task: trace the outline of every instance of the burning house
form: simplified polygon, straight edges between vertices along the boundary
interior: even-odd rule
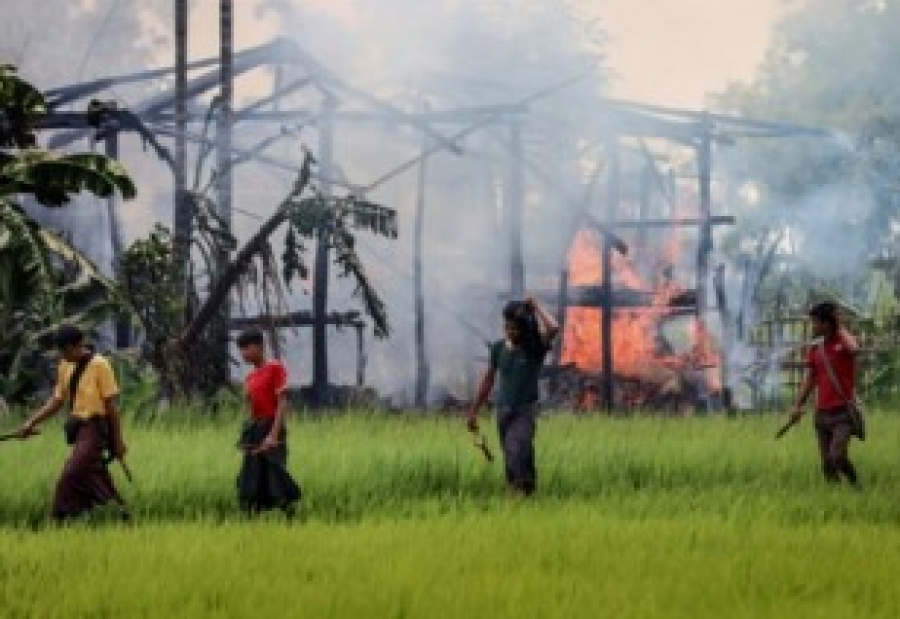
[[[697,303],[696,291],[688,288],[676,275],[686,256],[687,243],[673,237],[669,243],[642,256],[624,256],[614,253],[611,267],[614,281],[611,316],[613,337],[611,343],[614,377],[613,406],[619,409],[662,409],[674,411],[710,406],[721,398],[722,385],[720,380],[722,357],[720,344],[695,311]],[[555,397],[571,404],[578,410],[598,409],[602,403],[601,386],[603,379],[603,315],[605,311],[602,287],[603,257],[600,234],[583,228],[576,235],[567,258],[567,290],[561,315],[563,327],[558,356],[557,377],[554,383]]]

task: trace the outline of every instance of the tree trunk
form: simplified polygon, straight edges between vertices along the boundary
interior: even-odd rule
[[[309,179],[309,167],[311,163],[311,157],[307,155],[298,181],[290,195],[281,203],[274,213],[257,231],[237,254],[235,259],[214,282],[207,298],[176,343],[176,349],[183,353],[196,345],[199,337],[218,313],[220,305],[228,299],[231,290],[256,254],[263,250],[268,239],[290,216],[292,207],[306,189]]]
[[[283,224],[287,221],[290,211],[290,205],[285,203],[270,217],[237,254],[236,258],[227,267],[215,281],[208,296],[196,315],[178,340],[178,347],[183,351],[188,349],[195,345],[203,332],[217,316],[220,312],[221,305],[227,301],[232,288],[249,265],[254,256],[263,249],[268,238]]]
[[[120,260],[122,256],[124,244],[121,223],[118,213],[118,198],[114,192],[107,200],[107,204],[111,251],[111,268],[114,275],[118,273]],[[126,313],[115,317],[115,348],[120,349],[128,348],[131,343],[131,319]],[[105,147],[106,155],[112,159],[118,160],[119,154],[119,132],[113,128],[107,134],[105,141]]]

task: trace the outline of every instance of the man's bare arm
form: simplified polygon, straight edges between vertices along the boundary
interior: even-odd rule
[[[64,400],[53,395],[41,409],[40,409],[25,422],[20,429],[20,433],[24,439],[34,434],[37,427],[42,423],[57,413],[63,407]]]
[[[535,313],[538,320],[538,326],[542,336],[547,343],[551,342],[558,332],[559,328],[555,319],[542,305],[539,301],[533,297],[529,297],[526,301]]]
[[[284,422],[287,415],[288,406],[287,395],[283,391],[278,397],[278,403],[275,417],[271,429],[260,446],[258,451],[265,451],[276,447],[279,443]]]
[[[467,424],[470,431],[477,431],[478,427],[477,422],[477,417],[478,413],[488,400],[494,387],[495,377],[495,369],[489,369],[485,374],[480,385],[474,401],[469,411],[467,418]]]
[[[858,341],[845,327],[841,327],[838,332],[838,336],[845,350],[852,355],[856,355],[859,351],[859,346]]]

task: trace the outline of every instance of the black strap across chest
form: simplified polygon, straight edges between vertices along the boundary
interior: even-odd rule
[[[69,388],[70,406],[74,408],[76,394],[80,381],[87,367],[93,358],[94,357],[93,353],[88,353],[78,360],[69,382]]]

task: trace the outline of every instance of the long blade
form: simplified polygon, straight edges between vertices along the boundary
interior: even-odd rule
[[[125,475],[125,476],[129,483],[133,483],[133,478],[130,469],[124,459],[119,459],[120,465]]]
[[[485,436],[482,434],[476,434],[474,438],[474,443],[475,447],[479,449],[484,456],[487,462],[493,462],[493,455],[488,446]]]
[[[781,427],[777,433],[775,438],[778,439],[782,438],[797,422],[795,419],[792,419],[785,424],[785,425]]]

